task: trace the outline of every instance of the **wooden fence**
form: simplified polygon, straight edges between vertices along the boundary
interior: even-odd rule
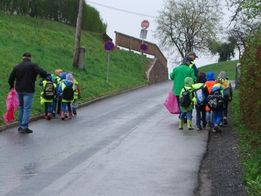
[[[128,35],[117,32],[115,32],[116,36],[116,40],[115,42],[116,46],[122,47],[130,50],[142,52],[142,53],[154,56],[155,60],[153,60],[151,65],[149,69],[146,72],[147,78],[150,83],[155,83],[166,80],[168,79],[168,75],[167,60],[159,48],[155,43],[148,42]],[[140,47],[142,43],[146,44],[147,46],[147,50],[145,51],[141,51]]]

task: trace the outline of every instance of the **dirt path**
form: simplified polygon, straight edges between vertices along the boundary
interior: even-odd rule
[[[231,125],[227,125],[222,127],[223,133],[210,133],[209,137],[208,150],[202,162],[199,178],[200,185],[198,189],[195,194],[197,196],[243,196],[247,195],[243,183],[242,178],[242,174],[240,166],[239,147],[238,142],[232,129]]]

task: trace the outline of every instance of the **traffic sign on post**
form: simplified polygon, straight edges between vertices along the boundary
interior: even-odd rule
[[[144,20],[141,22],[141,26],[143,29],[147,29],[149,26],[149,21],[148,20]]]
[[[114,49],[114,45],[112,41],[107,41],[106,43],[105,41],[104,48],[106,51],[112,51]]]
[[[141,29],[140,36],[141,40],[142,38],[143,40],[147,38],[147,30],[145,29]]]
[[[106,79],[107,84],[109,80],[109,72],[110,58],[110,52],[114,49],[114,45],[112,41],[108,41],[104,43],[104,48],[107,52],[107,64]]]
[[[140,50],[142,51],[146,51],[148,48],[147,44],[143,43],[140,45]]]

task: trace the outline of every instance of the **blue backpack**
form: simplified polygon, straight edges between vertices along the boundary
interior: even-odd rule
[[[196,103],[197,105],[201,106],[206,105],[207,101],[207,98],[204,93],[203,88],[204,90],[204,85],[202,85],[201,88],[200,88],[195,91]]]

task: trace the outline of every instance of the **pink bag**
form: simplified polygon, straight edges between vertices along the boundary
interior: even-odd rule
[[[3,118],[6,124],[8,124],[12,121],[15,120],[15,113],[17,109],[19,106],[19,102],[16,90],[14,88],[10,90],[6,99],[6,107],[7,111],[6,112],[3,116]]]
[[[165,106],[171,114],[178,114],[180,113],[178,104],[176,96],[174,96],[172,91],[171,91],[168,93],[168,97],[166,99],[164,104]]]

